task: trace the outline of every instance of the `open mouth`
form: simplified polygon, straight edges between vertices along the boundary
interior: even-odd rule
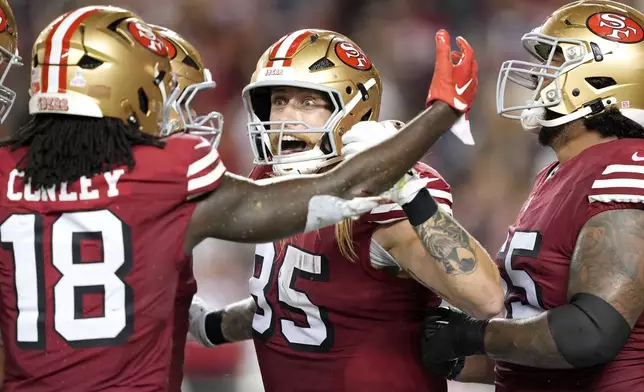
[[[286,155],[300,152],[308,150],[308,143],[297,138],[293,136],[287,135],[283,135],[281,139],[281,151],[282,155]]]

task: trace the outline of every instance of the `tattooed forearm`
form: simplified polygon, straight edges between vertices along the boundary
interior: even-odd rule
[[[428,253],[443,266],[448,274],[471,274],[476,270],[477,266],[476,248],[479,246],[476,240],[463,229],[455,220],[452,216],[439,209],[432,218],[420,225],[414,227]]]
[[[568,289],[568,299],[579,293],[591,294],[601,298],[613,306],[631,326],[635,324],[644,310],[644,244],[644,211],[636,210],[614,210],[600,213],[590,219],[580,231],[571,261]],[[548,313],[545,312],[538,316],[521,320],[491,320],[486,331],[485,344],[486,352],[491,358],[541,368],[568,368],[572,367],[562,357],[552,336],[547,318]],[[571,339],[581,339],[575,328],[571,327]]]
[[[230,342],[252,339],[252,323],[256,308],[256,304],[253,298],[251,297],[226,307],[221,324],[223,336]]]

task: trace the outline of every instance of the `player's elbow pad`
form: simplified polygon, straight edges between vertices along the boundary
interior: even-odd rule
[[[615,358],[627,341],[631,332],[631,327],[621,314],[611,305],[595,295],[584,293],[574,295],[569,304],[554,309],[548,312],[548,322],[551,333],[561,355],[569,364],[576,368],[589,367],[606,363]]]

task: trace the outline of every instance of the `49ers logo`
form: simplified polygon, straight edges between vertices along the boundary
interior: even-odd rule
[[[177,54],[177,50],[175,45],[169,40],[161,36],[160,35],[160,39],[165,45],[167,47],[168,55],[171,60],[175,58]]]
[[[0,6],[0,33],[5,31],[7,29],[8,25],[6,14],[4,10]]]
[[[590,16],[587,21],[587,27],[595,34],[606,39],[622,43],[638,43],[644,39],[644,29],[637,22],[630,18],[623,15],[612,13],[597,13]]]
[[[38,109],[41,111],[59,111],[66,112],[69,110],[68,101],[66,98],[46,97],[39,97],[38,102]]]
[[[336,54],[340,60],[350,67],[360,70],[368,70],[372,68],[372,63],[360,48],[356,45],[349,42],[343,41],[336,44],[335,49]]]
[[[168,49],[166,45],[156,33],[147,25],[141,22],[128,22],[128,29],[137,42],[159,56],[168,56]]]

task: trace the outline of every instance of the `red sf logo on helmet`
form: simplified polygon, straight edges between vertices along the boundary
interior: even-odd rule
[[[174,59],[175,58],[177,54],[177,50],[175,45],[169,40],[161,36],[160,35],[160,40],[166,45],[170,59]]]
[[[336,43],[335,50],[337,57],[347,65],[353,68],[360,70],[367,70],[371,69],[372,65],[371,61],[367,57],[361,49],[356,45],[349,42],[344,41]]]
[[[606,39],[622,43],[638,43],[644,39],[644,29],[636,22],[632,19],[623,15],[612,13],[597,13],[590,16],[587,21],[587,27],[595,34]]]
[[[4,10],[0,7],[0,33],[6,31],[8,24],[6,14]]]
[[[161,39],[152,29],[152,28],[140,22],[128,22],[128,29],[137,42],[159,56],[168,56],[168,49]]]

